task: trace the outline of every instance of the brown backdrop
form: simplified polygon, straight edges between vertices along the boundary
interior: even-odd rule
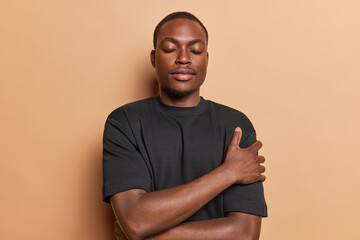
[[[302,240],[306,239],[347,240],[360,240],[358,217],[360,210],[360,181],[357,175],[360,167],[358,153],[360,126],[360,80],[360,26],[359,1],[306,0],[300,1],[275,0],[271,1],[173,1],[57,0],[49,1],[3,0],[0,4],[0,133],[0,197],[0,239],[64,239],[111,240],[113,218],[111,208],[101,200],[102,171],[101,167],[102,135],[105,118],[116,107],[154,94],[154,73],[149,61],[153,29],[160,19],[172,11],[187,10],[198,16],[207,27],[210,34],[208,77],[201,91],[204,97],[236,108],[246,113],[253,123],[264,145],[262,152],[267,158],[267,178],[265,188],[270,217],[264,220],[261,240]]]

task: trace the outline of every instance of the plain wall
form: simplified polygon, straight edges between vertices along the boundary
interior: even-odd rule
[[[208,99],[239,109],[251,119],[264,146],[260,153],[266,156],[267,179],[264,185],[270,216],[263,221],[261,240],[320,240],[360,240],[358,216],[360,212],[359,148],[360,118],[360,5],[359,1],[306,0],[300,1],[277,0],[269,1],[250,0],[246,1],[174,1],[56,0],[50,1],[2,0],[0,7],[0,239],[113,240],[113,216],[111,206],[102,202],[102,134],[106,117],[114,109],[126,103],[154,95],[154,72],[149,59],[154,26],[168,13],[180,10],[190,11],[201,19],[209,31],[209,49],[210,58],[207,77],[200,94]]]

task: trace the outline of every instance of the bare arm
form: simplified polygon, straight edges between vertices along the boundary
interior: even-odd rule
[[[152,237],[146,239],[151,240],[168,240],[175,239],[179,240],[183,239],[190,240],[199,240],[203,239],[210,240],[225,240],[229,239],[234,240],[258,240],[260,235],[262,217],[238,212],[229,212],[226,217],[208,220],[183,223],[169,230]]]
[[[118,193],[111,197],[111,201],[114,212],[122,228],[129,239],[143,239],[160,233],[170,229],[181,223],[192,215],[208,202],[233,184],[246,184],[265,180],[265,176],[261,174],[266,169],[259,163],[264,162],[264,157],[255,155],[261,147],[261,143],[257,142],[247,149],[241,149],[238,147],[241,137],[241,130],[237,130],[234,134],[232,139],[229,145],[227,154],[223,164],[209,173],[189,183],[163,190],[148,193],[144,190],[134,189]],[[222,222],[224,230],[235,217],[230,216],[214,220],[204,221],[210,226]],[[196,229],[201,227],[201,221],[193,226],[188,224],[184,225]]]

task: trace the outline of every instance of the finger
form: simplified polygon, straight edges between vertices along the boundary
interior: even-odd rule
[[[260,181],[263,182],[266,180],[266,176],[264,175],[260,175]]]
[[[265,157],[261,155],[260,154],[257,158],[257,159],[259,162],[260,163],[264,163],[265,161]]]
[[[262,146],[262,145],[261,141],[257,141],[249,147],[250,150],[255,153],[259,151],[259,150]]]
[[[240,142],[242,134],[242,131],[240,127],[236,127],[235,131],[234,132],[231,140],[229,146],[232,146],[230,145],[234,146],[239,147]]]

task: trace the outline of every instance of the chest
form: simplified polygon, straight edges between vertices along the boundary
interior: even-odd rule
[[[195,117],[172,117],[156,116],[146,123],[142,123],[142,143],[144,147],[146,158],[148,159],[150,170],[152,173],[155,189],[162,189],[185,183],[193,180],[211,171],[221,164],[225,155],[224,136],[222,126],[208,116],[202,115]]]

